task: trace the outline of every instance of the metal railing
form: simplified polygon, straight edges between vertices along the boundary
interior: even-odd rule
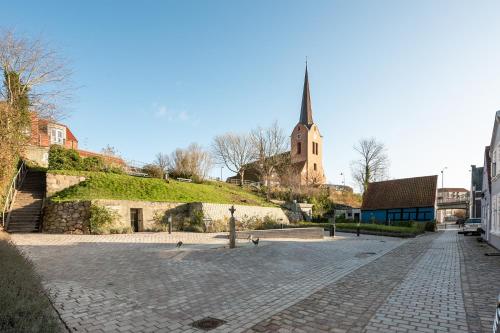
[[[9,189],[5,198],[4,206],[2,212],[2,227],[5,229],[8,223],[10,214],[11,207],[15,197],[16,191],[18,190],[22,183],[26,174],[27,170],[25,163],[22,161],[20,166],[10,185]]]
[[[260,184],[261,183],[248,180],[244,180],[243,183],[243,185],[253,186],[259,188],[260,186]],[[241,180],[239,179],[233,179],[235,178],[228,180],[228,184],[229,183],[237,185],[241,185]]]
[[[443,204],[462,203],[468,203],[469,201],[469,197],[454,197],[456,198],[450,197],[451,198],[444,197],[446,198],[438,198],[437,201],[438,204]]]

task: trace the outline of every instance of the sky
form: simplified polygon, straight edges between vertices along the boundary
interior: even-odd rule
[[[352,147],[362,138],[374,137],[385,144],[390,161],[389,178],[398,178],[441,174],[444,167],[444,186],[470,188],[470,164],[482,165],[484,148],[490,141],[495,111],[500,110],[500,1],[421,0],[415,1],[277,1],[200,1],[174,1],[10,1],[3,4],[0,13],[0,28],[12,29],[26,37],[41,37],[68,59],[73,72],[72,81],[76,87],[64,121],[79,140],[80,149],[99,151],[108,144],[115,147],[125,159],[150,163],[158,151],[167,153],[195,142],[209,148],[214,136],[230,131],[240,133],[277,121],[289,134],[299,119],[305,60],[307,56],[314,119],[323,135],[324,168],[329,183],[342,183],[341,173],[346,174],[346,184],[353,185],[349,166],[357,157]],[[214,168],[211,175],[218,176],[222,170]],[[222,169],[224,177],[232,175],[227,169]]]

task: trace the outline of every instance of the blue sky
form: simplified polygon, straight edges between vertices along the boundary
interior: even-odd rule
[[[356,157],[352,147],[360,138],[373,136],[386,144],[391,162],[390,178],[437,174],[446,165],[445,186],[469,186],[470,164],[483,164],[483,147],[489,143],[495,111],[500,109],[500,22],[497,15],[500,11],[500,1],[209,1],[88,1],[82,2],[54,1],[10,2],[3,4],[0,13],[0,26],[30,36],[42,36],[70,60],[77,86],[66,122],[80,141],[81,148],[98,151],[107,144],[115,147],[127,159],[150,162],[157,152],[168,152],[195,142],[208,147],[215,135],[229,131],[244,132],[258,125],[266,126],[275,120],[289,132],[298,120],[305,58],[308,57],[314,119],[324,136],[324,162],[328,181],[341,183],[341,172],[348,174],[350,162]]]

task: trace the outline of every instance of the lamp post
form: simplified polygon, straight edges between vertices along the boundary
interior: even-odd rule
[[[444,171],[448,168],[445,166],[441,171],[441,176],[442,184],[441,191],[442,189],[441,196],[441,201],[444,202]],[[442,214],[441,213],[442,221],[440,221],[444,223],[444,216],[446,213],[446,209],[443,213],[443,210],[441,210]]]
[[[224,166],[221,166],[221,173],[220,180],[222,183],[223,179],[222,181],[223,177],[222,175]]]
[[[446,165],[441,171],[442,188],[443,194],[444,192],[444,170],[448,169],[447,168]]]

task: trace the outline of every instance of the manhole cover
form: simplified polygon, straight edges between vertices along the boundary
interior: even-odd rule
[[[226,323],[226,321],[219,319],[208,317],[207,317],[200,320],[196,321],[191,324],[191,326],[197,328],[207,331],[214,329]]]

